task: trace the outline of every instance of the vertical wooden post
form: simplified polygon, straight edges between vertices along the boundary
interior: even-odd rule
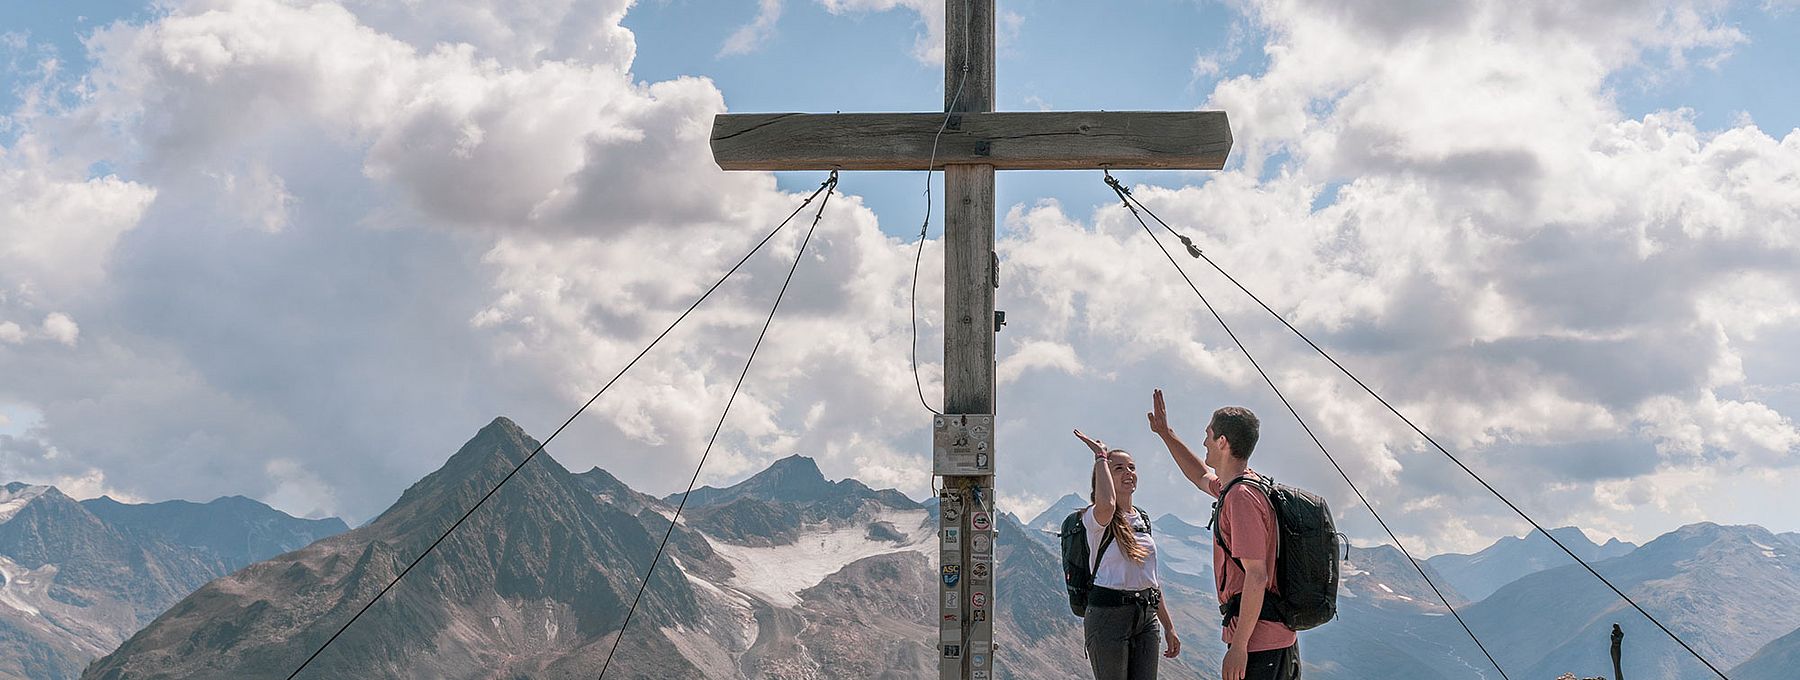
[[[994,166],[957,164],[944,166],[945,266],[945,395],[945,414],[995,414],[994,259]],[[995,587],[998,575],[993,561],[997,551],[992,535],[994,476],[946,477],[945,487],[962,505],[958,550],[941,553],[944,572],[954,565],[963,585],[960,595],[960,656],[940,658],[940,678],[967,680],[992,678],[991,650]],[[994,111],[995,70],[994,0],[945,0],[945,108],[952,116],[948,126],[958,125],[954,113]],[[985,527],[974,524],[982,516]]]
[[[996,47],[994,0],[945,0],[944,118],[934,114],[722,114],[715,116],[711,144],[722,170],[858,169],[943,169],[945,221],[944,388],[943,414],[933,421],[933,474],[944,479],[940,497],[939,583],[934,585],[939,617],[939,669],[943,679],[992,680],[994,672],[992,626],[997,604],[995,481],[999,464],[994,438],[996,430],[995,295],[999,273],[995,250],[995,169],[1159,168],[1216,169],[1222,167],[1232,139],[1223,112],[1129,112],[995,113]]]

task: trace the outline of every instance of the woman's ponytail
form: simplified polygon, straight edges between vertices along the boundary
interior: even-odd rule
[[[1135,531],[1123,517],[1128,510],[1135,512],[1135,508],[1124,508],[1116,507],[1113,516],[1106,529],[1114,537],[1114,542],[1118,544],[1122,553],[1135,562],[1141,564],[1148,558],[1149,552],[1135,537]],[[1097,478],[1090,478],[1090,502],[1093,502],[1096,492]],[[1148,518],[1140,518],[1147,522]]]

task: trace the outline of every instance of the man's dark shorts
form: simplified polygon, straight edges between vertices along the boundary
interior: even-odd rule
[[[1246,680],[1299,680],[1301,676],[1301,667],[1297,644],[1286,648],[1248,653],[1247,658]]]

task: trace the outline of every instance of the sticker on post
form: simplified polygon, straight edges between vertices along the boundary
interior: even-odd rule
[[[990,562],[978,561],[971,565],[971,569],[970,578],[974,581],[987,581],[990,575]]]
[[[939,495],[939,506],[943,524],[954,525],[959,521],[962,513],[961,500],[955,493],[945,492]]]
[[[971,550],[975,553],[990,553],[992,540],[990,535],[983,533],[978,533],[971,536]]]
[[[987,609],[976,609],[971,612],[971,622],[983,622],[988,620]]]
[[[991,517],[989,513],[984,511],[976,511],[971,514],[971,524],[973,529],[978,532],[983,532],[988,531],[991,527]]]
[[[942,544],[944,549],[951,550],[955,550],[960,549],[960,529],[955,527],[943,529],[942,536]]]
[[[943,604],[943,609],[946,610],[960,611],[959,595],[957,591],[953,589],[944,593]]]
[[[985,608],[988,602],[986,593],[981,591],[974,591],[971,597],[971,603],[974,608]]]
[[[942,581],[945,587],[952,589],[956,588],[960,580],[960,565],[944,565],[941,567],[942,577]]]
[[[945,644],[943,647],[943,654],[944,658],[955,659],[960,659],[962,655],[962,646],[959,644]]]

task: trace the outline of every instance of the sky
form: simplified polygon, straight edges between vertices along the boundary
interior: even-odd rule
[[[720,172],[706,144],[712,115],[724,112],[934,111],[942,104],[941,3],[924,0],[540,0],[161,0],[0,3],[0,477],[141,501],[246,494],[298,515],[369,519],[496,415],[544,438],[825,177],[820,173]],[[1640,542],[1697,520],[1800,531],[1800,277],[1800,94],[1785,86],[1800,55],[1800,5],[1789,0],[1503,1],[1123,0],[1109,3],[999,2],[998,110],[1225,110],[1236,141],[1224,171],[1119,173],[1150,206],[1539,521]],[[1094,172],[1012,172],[997,180],[1000,307],[1010,323],[998,336],[1000,505],[1029,517],[1068,492],[1085,494],[1088,460],[1074,427],[1139,454],[1142,507],[1203,520],[1208,507],[1144,426],[1151,390],[1166,390],[1176,431],[1196,439],[1213,407],[1244,404],[1264,419],[1253,468],[1328,497],[1354,540],[1379,541],[1380,529]],[[815,457],[825,474],[928,496],[928,419],[913,386],[909,295],[928,177],[915,173],[845,173],[699,482],[722,487],[794,452]],[[665,495],[685,487],[803,234],[791,227],[548,448],[568,469],[606,468],[639,490]],[[1476,549],[1528,525],[1219,277],[1189,261],[1187,269],[1407,545],[1429,552]],[[941,392],[942,216],[932,211],[918,286],[920,376],[934,403]]]

